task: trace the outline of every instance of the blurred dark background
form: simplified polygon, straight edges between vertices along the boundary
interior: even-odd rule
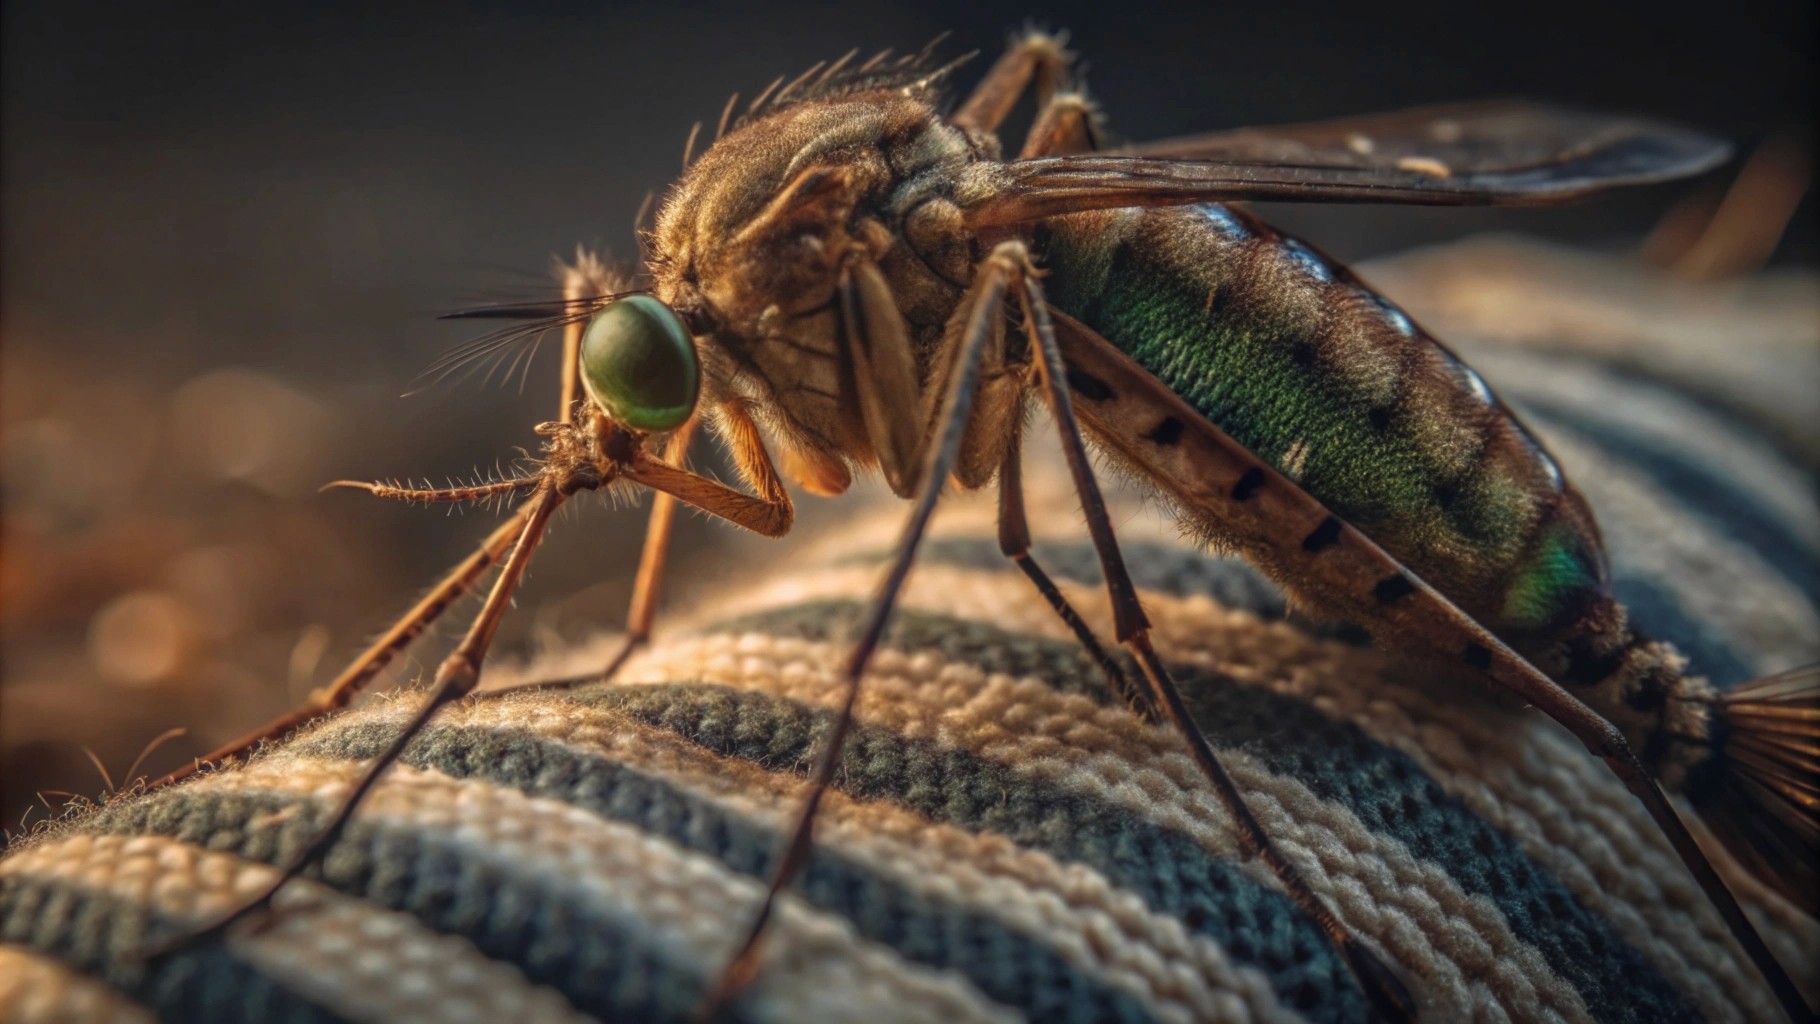
[[[192,730],[147,761],[159,772],[278,711],[324,680],[487,528],[488,513],[461,518],[314,490],[333,477],[453,476],[509,458],[551,410],[556,368],[547,348],[525,387],[446,386],[400,399],[417,372],[474,331],[430,317],[468,303],[541,295],[551,257],[584,242],[632,256],[632,221],[647,193],[675,177],[691,122],[714,122],[726,98],[854,48],[913,50],[948,30],[944,53],[984,52],[959,80],[971,84],[1014,29],[1028,21],[1069,30],[1115,137],[1135,139],[1506,93],[1667,116],[1751,144],[1810,121],[1815,7],[1811,0],[1754,0],[1723,6],[1552,0],[1505,5],[1277,2],[1261,5],[931,3],[613,4],[120,4],[15,1],[4,4],[0,411],[5,530],[0,588],[0,823],[15,830],[38,790],[100,791],[82,743],[118,775],[150,737],[173,725]],[[1644,189],[1589,206],[1539,212],[1299,208],[1265,212],[1347,260],[1489,230],[1517,230],[1602,247],[1631,246],[1689,186]],[[639,532],[633,516],[589,508],[563,522],[500,641],[506,654],[615,626],[623,614]],[[765,549],[692,519],[681,536],[671,596],[681,601],[732,578]],[[1816,233],[1801,217],[1775,259],[1811,264]],[[839,514],[839,503],[808,502],[808,519]]]

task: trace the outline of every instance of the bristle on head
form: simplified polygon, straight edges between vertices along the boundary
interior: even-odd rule
[[[1744,684],[1720,696],[1713,715],[1714,756],[1690,780],[1689,794],[1705,820],[1735,858],[1762,881],[1811,915],[1820,909],[1820,665],[1812,665]]]

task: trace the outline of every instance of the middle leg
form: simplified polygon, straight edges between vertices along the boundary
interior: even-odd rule
[[[1067,627],[1125,704],[1135,713],[1154,724],[1162,722],[1161,714],[1145,689],[1135,683],[1120,664],[1106,650],[1097,637],[1030,552],[1031,540],[1025,508],[1021,471],[1022,421],[1015,423],[1001,463],[998,480],[998,540],[1000,549],[1024,574]]]
[[[1137,658],[1145,683],[1137,686],[1114,662],[1029,551],[1030,541],[1022,494],[1020,437],[1013,435],[1005,452],[1000,477],[1000,548],[1023,571],[1136,713],[1154,722],[1169,719],[1186,738],[1191,753],[1235,823],[1243,853],[1263,859],[1297,905],[1319,925],[1349,966],[1380,1016],[1394,1021],[1413,1018],[1411,997],[1387,966],[1352,935],[1273,844],[1182,702],[1177,685],[1150,644],[1148,622],[1120,553],[1101,492],[1093,475],[1065,381],[1065,370],[1036,273],[1026,257],[1020,278],[1025,327],[1035,367],[1058,431],[1112,600],[1118,640]],[[1056,96],[1042,107],[1019,156],[1024,159],[1093,149],[1092,109],[1078,92]]]
[[[1189,712],[1176,683],[1149,641],[1149,623],[1118,546],[1108,511],[1095,479],[1066,382],[1066,370],[1036,271],[1026,260],[1019,276],[1025,326],[1042,389],[1059,432],[1067,463],[1095,546],[1113,608],[1117,639],[1136,659],[1148,688],[1149,705],[1170,721],[1184,737],[1191,755],[1233,820],[1243,855],[1259,857],[1279,880],[1292,900],[1317,923],[1354,974],[1379,1017],[1391,1021],[1414,1020],[1414,1001],[1390,968],[1348,930],[1322,899],[1310,889],[1297,868],[1276,848]],[[1019,482],[1001,481],[1001,488]]]
[[[819,751],[806,797],[784,842],[765,894],[739,947],[703,1003],[702,1020],[717,1020],[757,975],[762,940],[779,894],[792,883],[811,855],[815,815],[840,763],[845,740],[853,725],[861,677],[880,643],[943,489],[959,461],[978,388],[982,364],[993,343],[1003,344],[1005,294],[1017,266],[997,248],[982,263],[956,321],[962,325],[932,430],[918,459],[920,469],[914,505],[857,639],[841,669],[845,695]]]
[[[275,879],[253,896],[196,930],[178,936],[146,951],[148,956],[160,956],[213,935],[219,935],[242,920],[264,911],[284,884],[303,873],[334,845],[363,799],[441,708],[473,691],[480,678],[481,665],[518,584],[552,516],[565,497],[547,482],[524,504],[523,525],[483,607],[459,646],[439,667],[426,700],[388,746],[362,772],[315,835],[285,862]]]

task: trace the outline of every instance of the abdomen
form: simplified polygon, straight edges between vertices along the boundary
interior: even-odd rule
[[[1591,515],[1550,457],[1472,370],[1344,268],[1236,210],[1213,206],[1101,211],[1047,221],[1036,239],[1051,303],[1111,341],[1198,412],[1363,532],[1493,631],[1526,647],[1549,639],[1606,596],[1604,561]]]

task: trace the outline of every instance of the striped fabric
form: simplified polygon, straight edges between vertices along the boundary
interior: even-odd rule
[[[740,934],[839,696],[838,666],[904,510],[875,498],[871,509],[793,547],[787,564],[752,545],[754,570],[710,604],[673,613],[613,685],[491,694],[447,710],[382,783],[317,873],[284,889],[272,926],[144,965],[133,951],[251,893],[305,840],[416,703],[381,699],[304,733],[248,765],[59,824],[0,862],[0,1021],[499,1021],[685,1019]],[[1228,822],[1177,739],[1126,711],[1024,580],[997,552],[989,495],[949,501],[872,669],[811,864],[778,915],[761,977],[734,1014],[741,1021],[1358,1021],[1364,997],[1317,933],[1259,865],[1239,858]],[[1772,1021],[1778,1012],[1705,899],[1621,784],[1538,714],[1487,696],[1476,684],[1369,649],[1350,628],[1306,621],[1248,567],[1183,547],[1164,517],[1128,500],[1116,516],[1164,654],[1261,821],[1341,918],[1398,966],[1431,1020]],[[1713,405],[1600,363],[1508,348],[1469,353],[1488,379],[1525,412],[1599,510],[1623,597],[1651,632],[1675,641],[1721,685],[1816,659],[1817,519],[1805,470]],[[1061,477],[1038,457],[1031,483],[1040,557],[1103,636],[1111,630],[1092,555]],[[1733,878],[1775,950],[1800,978],[1820,953],[1820,927],[1747,879]],[[495,666],[493,685],[562,677],[599,666],[612,637],[517,668]]]

